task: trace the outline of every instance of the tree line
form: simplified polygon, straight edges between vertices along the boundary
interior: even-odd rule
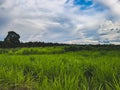
[[[27,47],[43,47],[58,46],[65,46],[65,50],[67,51],[71,51],[84,50],[102,50],[100,49],[104,50],[102,49],[107,50],[112,50],[110,49],[115,50],[120,50],[120,45],[111,45],[113,44],[105,45],[99,45],[101,44],[95,45],[84,45],[70,44],[57,43],[53,43],[49,42],[51,43],[39,42],[24,42],[24,43],[19,40],[20,39],[20,35],[13,31],[9,31],[7,36],[5,37],[4,41],[0,41],[0,48],[12,48]]]

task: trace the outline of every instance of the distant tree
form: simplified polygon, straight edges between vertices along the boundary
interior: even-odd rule
[[[10,47],[15,47],[20,45],[20,39],[19,41],[20,35],[13,31],[9,31],[8,34],[4,40],[4,42],[5,46]]]

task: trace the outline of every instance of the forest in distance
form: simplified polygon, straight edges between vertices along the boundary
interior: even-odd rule
[[[9,31],[7,35],[2,42],[1,40],[0,43],[0,48],[16,48],[20,47],[18,48],[22,47],[20,48],[25,47],[44,47],[59,46],[69,46],[71,48],[77,48],[78,50],[81,49],[88,49],[86,50],[91,49],[101,49],[99,48],[104,49],[116,49],[114,48],[118,49],[120,46],[120,45],[108,44],[102,44],[100,43],[95,45],[93,44],[71,44],[59,43],[47,42],[49,43],[43,42],[39,42],[41,41],[35,42],[24,42],[24,43],[19,40],[20,39],[20,35],[17,33],[13,31]]]

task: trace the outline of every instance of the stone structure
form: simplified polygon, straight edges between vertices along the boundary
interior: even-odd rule
[[[11,46],[11,45],[14,46],[15,46],[20,44],[19,37],[20,39],[20,35],[13,31],[9,31],[8,34],[4,40],[5,43]]]

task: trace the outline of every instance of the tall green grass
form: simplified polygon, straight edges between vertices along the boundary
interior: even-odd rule
[[[2,49],[2,52],[0,56],[0,90],[120,90],[120,52],[116,50],[112,51],[89,51],[85,50],[70,52],[65,52],[63,47],[47,47],[45,48],[31,48],[5,49],[7,50]]]

